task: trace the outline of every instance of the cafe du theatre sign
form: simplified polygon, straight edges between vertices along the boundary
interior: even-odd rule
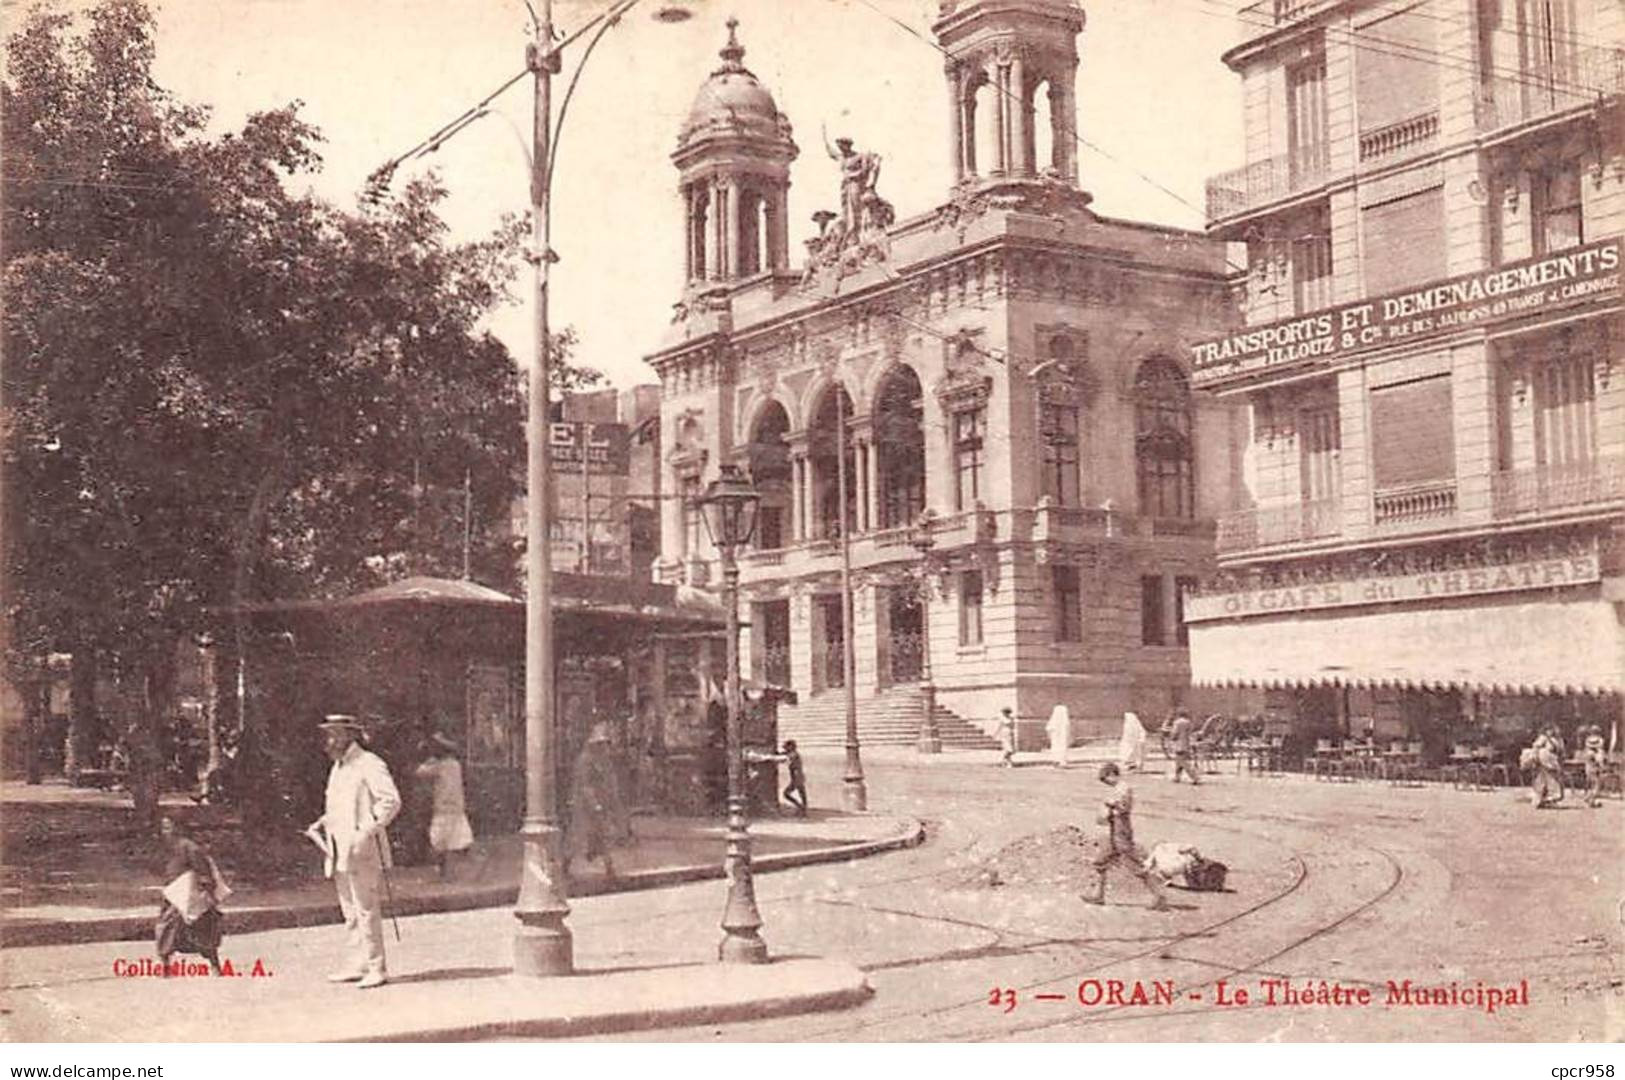
[[[1622,240],[1617,236],[1565,251],[1522,261],[1375,298],[1355,301],[1198,343],[1192,346],[1193,385],[1208,386],[1245,374],[1331,360],[1364,351],[1506,319],[1527,316],[1591,299],[1612,299],[1619,295]]]
[[[1398,602],[1413,602],[1586,584],[1601,581],[1600,557],[1596,549],[1581,554],[1467,568],[1319,582],[1273,588],[1185,596],[1184,613],[1186,623],[1223,619]]]

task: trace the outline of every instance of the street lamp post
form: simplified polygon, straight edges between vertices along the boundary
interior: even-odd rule
[[[838,513],[841,564],[840,577],[842,622],[842,651],[845,721],[845,766],[843,778],[843,806],[849,812],[867,811],[867,787],[862,765],[858,731],[855,674],[854,590],[851,551],[852,516],[848,504],[847,448],[848,444],[847,399],[844,389],[837,389],[837,437],[836,458]]]
[[[572,935],[564,922],[569,912],[562,887],[556,784],[551,539],[552,497],[551,455],[548,427],[550,377],[549,275],[556,256],[550,246],[550,186],[558,134],[552,108],[551,77],[561,70],[562,51],[585,34],[596,30],[579,63],[583,65],[605,33],[641,0],[617,0],[563,38],[555,41],[551,0],[536,0],[532,13],[534,37],[526,46],[526,71],[534,76],[534,107],[530,178],[534,280],[534,352],[528,380],[526,501],[525,698],[525,811],[521,827],[522,863],[517,905],[514,972],[538,976],[570,974],[573,969]],[[402,156],[389,161],[368,176],[362,201],[380,202],[396,169],[404,162],[436,152],[448,140],[490,112],[491,101],[524,78],[520,73]],[[668,24],[687,20],[692,12],[675,2],[660,7],[653,18]],[[565,93],[558,120],[561,125],[576,83],[574,77]],[[239,685],[242,680],[242,661],[239,655]]]
[[[921,681],[922,713],[916,746],[918,753],[935,754],[941,752],[941,741],[935,716],[936,694],[931,665],[931,625],[930,620],[931,554],[935,544],[933,533],[934,516],[929,509],[921,512],[912,530],[910,541],[919,553],[919,599],[921,615]]]
[[[525,814],[521,829],[523,847],[520,886],[514,914],[519,922],[514,945],[514,969],[517,974],[544,976],[569,974],[573,969],[573,941],[565,920],[569,912],[561,882],[559,823],[557,819],[551,542],[551,458],[548,425],[550,375],[549,274],[551,263],[548,177],[552,132],[551,77],[560,67],[560,56],[552,47],[552,0],[536,0],[535,38],[526,48],[527,69],[534,74],[533,148],[530,187],[534,276],[534,353],[530,371],[527,422],[525,705]]]
[[[730,887],[721,925],[725,934],[719,946],[719,959],[731,963],[765,963],[769,952],[759,933],[762,922],[754,894],[744,781],[743,713],[741,695],[739,645],[739,571],[736,551],[751,540],[761,496],[736,465],[725,463],[700,500],[709,537],[719,553],[724,584],[726,616],[727,796],[727,823],[725,868]]]
[[[534,108],[530,184],[534,278],[534,353],[529,376],[527,422],[525,705],[525,814],[521,828],[522,856],[514,955],[514,973],[537,976],[565,975],[573,971],[573,941],[565,921],[569,911],[562,885],[556,782],[551,540],[552,482],[548,420],[550,377],[549,276],[555,256],[550,246],[550,193],[554,140],[551,79],[561,68],[561,50],[594,26],[600,30],[587,49],[640,0],[620,0],[555,45],[551,0],[536,0],[533,12],[534,39],[526,45],[526,69],[534,75]],[[688,17],[686,9],[673,5],[659,9],[656,19],[676,23]],[[460,130],[460,120],[446,134]]]

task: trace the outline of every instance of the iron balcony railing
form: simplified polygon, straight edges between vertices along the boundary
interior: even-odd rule
[[[1249,32],[1287,25],[1317,12],[1331,5],[1332,0],[1257,0],[1241,8],[1239,17],[1244,29]]]
[[[1625,457],[1611,456],[1587,461],[1495,473],[1492,479],[1492,503],[1494,516],[1503,518],[1568,510],[1625,502]]]
[[[1225,553],[1316,540],[1339,535],[1341,531],[1339,503],[1334,498],[1276,506],[1262,507],[1222,515],[1217,522],[1216,545],[1218,552]]]
[[[1257,207],[1307,191],[1325,183],[1329,175],[1329,164],[1326,144],[1318,144],[1295,153],[1278,155],[1209,178],[1206,184],[1206,208],[1209,221],[1218,221],[1239,215]]]
[[[1494,76],[1480,85],[1476,105],[1476,117],[1479,130],[1487,133],[1505,127],[1625,94],[1625,47],[1576,47],[1567,55],[1559,59],[1549,71],[1531,71]]]

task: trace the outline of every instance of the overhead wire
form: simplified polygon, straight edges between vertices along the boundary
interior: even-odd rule
[[[1427,46],[1384,37],[1364,31],[1332,26],[1320,26],[1319,31],[1334,40],[1371,53],[1429,64],[1445,70],[1479,76],[1481,71],[1476,55],[1452,55]],[[1606,88],[1547,75],[1532,73],[1495,71],[1492,67],[1491,73],[1494,78],[1544,90],[1558,89],[1585,98],[1602,96],[1609,92]],[[1201,6],[1196,12],[1211,17],[1237,21],[1260,30],[1274,31],[1283,28],[1268,18],[1247,18],[1222,0],[1191,0]]]

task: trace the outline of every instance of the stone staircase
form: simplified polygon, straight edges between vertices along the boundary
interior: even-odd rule
[[[894,686],[871,696],[860,694],[857,701],[859,742],[865,746],[915,746],[922,709],[921,692],[916,684]],[[844,746],[845,740],[845,699],[843,690],[835,689],[804,697],[797,707],[781,702],[778,715],[779,739],[796,739],[799,748]],[[936,721],[943,749],[998,749],[997,741],[939,703],[936,709]]]

